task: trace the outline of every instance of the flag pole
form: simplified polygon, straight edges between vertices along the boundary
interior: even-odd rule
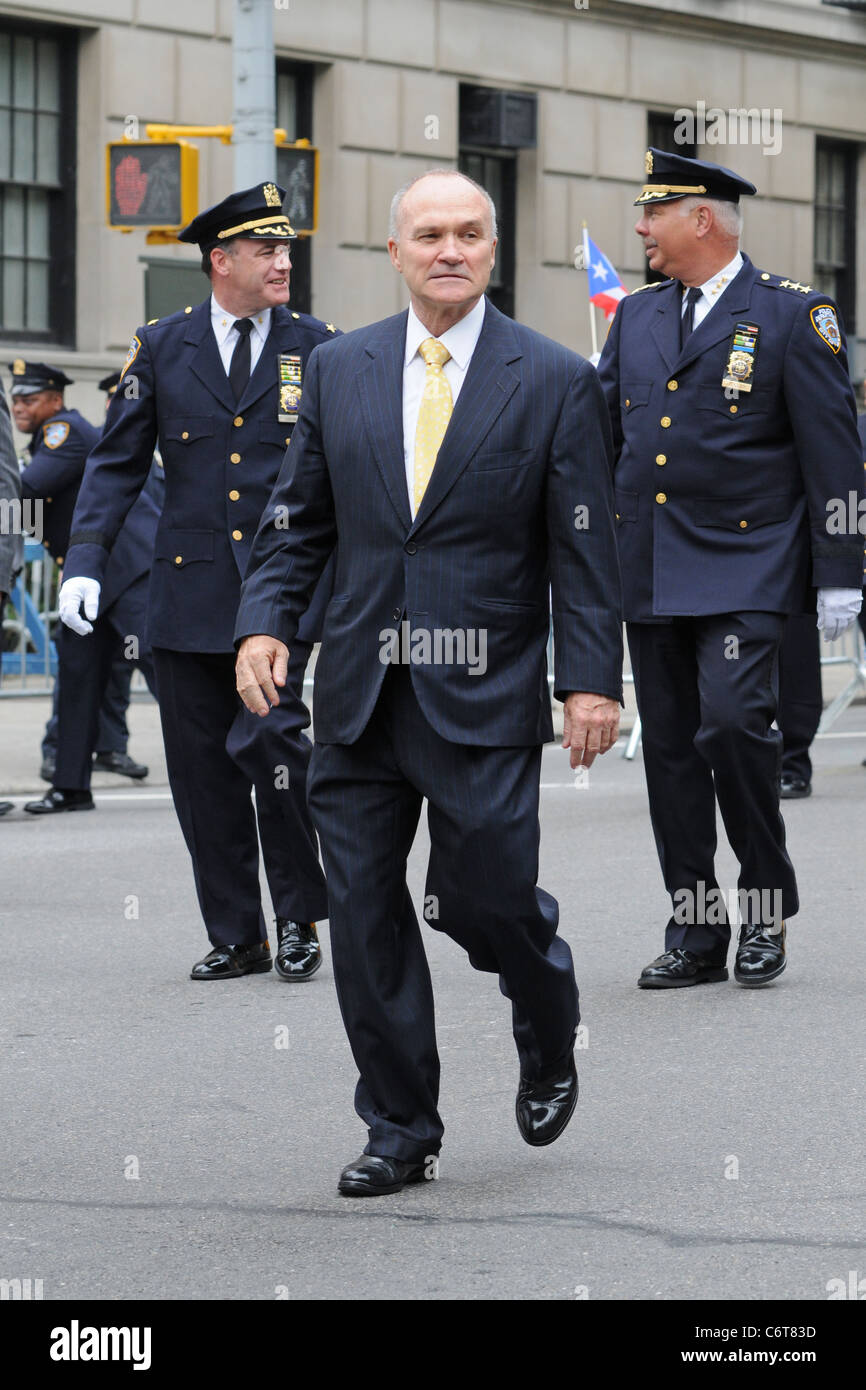
[[[595,313],[595,307],[590,298],[588,302],[590,321],[592,348],[593,355],[598,353],[597,332]],[[583,237],[583,252],[584,268],[587,273],[587,285],[589,291],[589,266],[590,260],[589,256],[587,223],[584,219],[582,223]]]

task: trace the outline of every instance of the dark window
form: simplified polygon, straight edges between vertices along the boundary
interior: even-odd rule
[[[849,338],[855,331],[855,214],[856,192],[856,147],[849,143],[829,141],[818,137],[816,147],[816,178],[814,232],[814,287],[836,299]]]
[[[72,346],[74,335],[75,90],[76,38],[64,31],[4,24],[0,30],[0,334],[8,339],[53,341]]]
[[[690,133],[687,128],[670,113],[649,112],[648,116],[647,133],[647,145],[654,148],[681,155],[687,158],[697,158],[697,147],[695,143],[678,139],[677,134]],[[650,269],[648,265],[645,272],[645,283],[655,283],[668,278],[660,272]],[[638,219],[640,209],[634,208],[636,222]],[[652,176],[646,176],[645,182],[652,182]]]
[[[313,97],[313,69],[311,65],[278,60],[276,78],[276,126],[286,130],[290,143],[299,139],[313,139],[312,127]],[[310,313],[312,297],[312,237],[300,237],[289,245],[292,263],[290,306],[299,312]],[[276,178],[283,188],[287,186],[287,179],[281,172],[281,157],[278,150],[276,156]],[[325,305],[324,310],[329,319],[332,312],[330,306]]]

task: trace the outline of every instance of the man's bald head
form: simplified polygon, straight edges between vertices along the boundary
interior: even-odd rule
[[[449,195],[454,193],[452,180],[461,180],[467,187],[467,193],[471,190],[482,199],[485,208],[486,228],[490,241],[497,238],[497,221],[495,204],[487,191],[472,178],[455,169],[434,169],[415,177],[399,189],[392,199],[389,222],[389,239],[398,243],[405,212],[413,203],[420,194],[436,196],[437,190],[434,180],[446,180],[443,192]]]

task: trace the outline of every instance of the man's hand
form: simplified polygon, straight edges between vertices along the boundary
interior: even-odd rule
[[[250,711],[262,717],[267,715],[271,707],[280,704],[277,688],[286,685],[289,650],[284,643],[275,638],[265,635],[257,635],[244,638],[239,649],[236,667],[236,686],[241,699]]]
[[[829,642],[834,640],[846,630],[859,614],[862,602],[862,591],[858,589],[820,588],[817,594],[817,626],[824,634],[824,641]]]
[[[72,577],[61,584],[58,599],[60,618],[64,624],[79,635],[85,635],[93,632],[92,622],[97,617],[101,587],[98,581],[85,577]],[[84,611],[87,621],[81,618],[80,610],[83,603]]]
[[[570,765],[572,769],[582,766],[589,769],[597,755],[606,753],[616,743],[619,729],[620,707],[615,700],[596,694],[579,692],[568,695],[564,704],[564,730],[562,748],[571,748]]]

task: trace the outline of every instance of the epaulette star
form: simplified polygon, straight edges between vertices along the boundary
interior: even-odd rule
[[[147,322],[147,326],[150,326],[159,322],[159,318],[154,318],[148,321]]]
[[[329,332],[333,333],[336,331],[334,325],[331,323],[326,323],[325,327]]]
[[[775,287],[787,289],[805,294],[811,293],[813,288],[809,285],[805,285],[787,278],[779,281]]]
[[[300,314],[298,312],[292,311],[292,316],[295,320],[300,318]]]

